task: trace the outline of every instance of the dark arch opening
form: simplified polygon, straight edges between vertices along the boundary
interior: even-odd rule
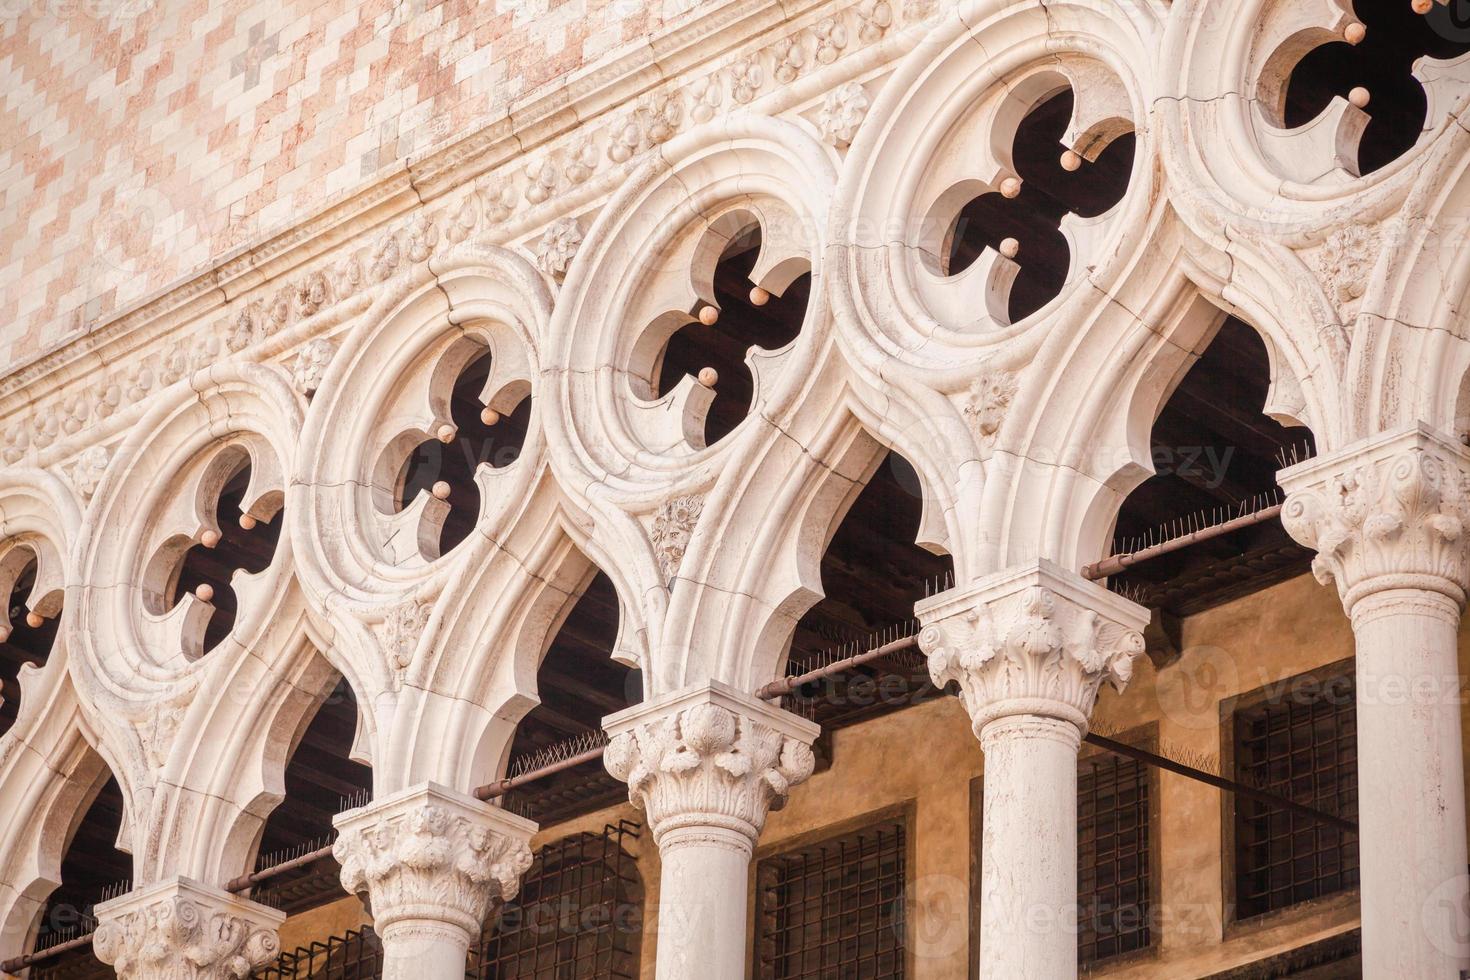
[[[372,769],[349,758],[358,720],[358,706],[351,688],[345,679],[340,679],[319,706],[294,747],[284,774],[285,796],[269,816],[263,828],[256,861],[256,869],[273,866],[330,845],[334,837],[333,818],[342,811],[366,802],[372,786]],[[257,898],[291,913],[341,897],[339,868],[330,856],[270,880]]]
[[[61,883],[51,895],[42,914],[33,948],[38,951],[50,948],[90,932],[95,928],[94,905],[128,891],[132,871],[132,857],[115,848],[123,817],[123,797],[117,781],[109,774],[86,810],[67,848],[61,864]],[[98,961],[89,949],[79,949],[64,954],[46,967],[46,975],[72,975],[86,977],[112,976],[111,969]]]
[[[1446,4],[1434,3],[1428,15],[1415,14],[1407,1],[1356,0],[1353,11],[1368,31],[1356,47],[1340,40],[1317,47],[1301,59],[1293,70],[1286,93],[1284,112],[1285,126],[1292,128],[1311,122],[1336,95],[1345,98],[1355,86],[1365,87],[1372,98],[1364,110],[1371,118],[1358,146],[1359,173],[1370,174],[1401,156],[1416,143],[1425,122],[1428,105],[1424,89],[1411,74],[1414,62],[1422,57],[1450,59],[1470,51],[1470,3],[1459,0]]]
[[[916,627],[913,618],[914,603],[950,585],[954,567],[950,556],[933,554],[915,543],[921,524],[924,489],[916,470],[897,452],[886,454],[837,527],[820,563],[823,597],[796,623],[791,642],[786,670],[791,673],[876,646],[884,638],[911,635]],[[923,656],[914,650],[877,660],[836,677],[800,688],[787,705],[819,722],[824,732],[921,701],[933,695]]]
[[[1154,422],[1150,441],[1156,472],[1132,491],[1122,505],[1116,525],[1115,553],[1130,551],[1201,524],[1193,515],[1204,515],[1203,523],[1218,523],[1228,516],[1279,501],[1276,472],[1292,459],[1313,456],[1316,446],[1308,428],[1284,425],[1262,413],[1271,380],[1267,346],[1253,328],[1234,316],[1225,318],[1215,336],[1175,389]],[[1278,521],[1269,521],[1204,542],[1135,566],[1109,580],[1109,586],[1156,610],[1155,623],[1168,623],[1302,573],[1310,563],[1310,553],[1293,542]],[[1161,516],[1174,522],[1160,527]]]
[[[28,559],[12,556],[12,560],[24,560],[25,564],[16,577],[14,586],[6,599],[10,633],[7,638],[0,642],[0,736],[4,735],[15,723],[20,707],[20,672],[25,665],[44,666],[54,645],[59,627],[59,617],[45,618],[36,626],[30,626],[26,604],[36,580],[37,560],[30,548],[24,548],[30,554]]]
[[[520,720],[511,748],[511,774],[563,750],[570,743],[601,730],[602,718],[642,701],[642,674],[611,658],[619,627],[619,605],[615,589],[609,577],[599,571],[583,590],[553,638],[536,673],[540,702]],[[546,825],[626,800],[627,787],[606,772],[600,761],[585,763],[507,795],[506,804]]]

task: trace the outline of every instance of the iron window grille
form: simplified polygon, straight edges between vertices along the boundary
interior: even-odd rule
[[[641,876],[624,843],[638,840],[640,827],[636,823],[624,821],[606,826],[601,834],[587,833],[574,835],[540,849],[531,868],[523,878],[518,898],[502,907],[485,929],[480,945],[471,950],[466,975],[477,980],[632,980],[638,976],[643,913]]]
[[[885,980],[905,977],[905,932],[903,908],[906,878],[906,831],[902,822],[886,822],[761,860],[757,867],[756,952],[758,980]]]
[[[1355,682],[1350,670],[1318,684],[1292,684],[1283,688],[1287,695],[1236,709],[1233,719],[1234,778],[1352,821],[1357,817]],[[1236,797],[1234,821],[1234,873],[1236,918],[1244,919],[1356,887],[1359,873],[1356,834],[1268,803]]]
[[[1079,918],[1078,963],[1085,967],[1151,945],[1150,775],[1146,766],[1139,761],[1101,752],[1081,761],[1078,779],[1078,903]]]
[[[342,935],[311,943],[280,955],[275,963],[256,971],[253,980],[374,980],[382,976],[383,954],[381,942],[370,926],[357,930],[350,930]]]

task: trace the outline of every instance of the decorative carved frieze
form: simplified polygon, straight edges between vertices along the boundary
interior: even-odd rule
[[[825,143],[841,147],[851,142],[870,106],[871,102],[862,86],[855,82],[849,82],[828,93],[825,97],[816,119],[818,129]]]
[[[280,955],[277,928],[285,917],[284,913],[182,877],[159,882],[96,907],[98,923],[92,945],[99,959],[113,966],[123,980],[241,980]]]
[[[975,380],[965,398],[964,416],[979,443],[985,447],[993,443],[1017,390],[1016,376],[1007,371],[987,371]]]
[[[82,499],[89,500],[98,488],[110,460],[110,453],[107,447],[100,445],[94,445],[83,451],[77,458],[70,470],[71,482]]]
[[[1359,598],[1388,588],[1415,588],[1440,592],[1463,604],[1467,587],[1467,525],[1470,521],[1470,450],[1422,425],[1358,443],[1327,457],[1312,459],[1281,471],[1277,480],[1289,493],[1281,515],[1284,527],[1298,542],[1317,551],[1312,570],[1321,583],[1335,582],[1349,612]]]
[[[977,735],[990,721],[1010,715],[1043,715],[1071,721],[1084,731],[1102,684],[1109,683],[1121,692],[1131,677],[1134,658],[1145,650],[1142,631],[1149,621],[1149,611],[1052,563],[1043,561],[986,577],[969,589],[948,591],[918,604],[915,611],[923,626],[918,643],[928,657],[930,675],[937,688],[956,681]]]
[[[437,784],[425,783],[335,817],[338,837],[332,849],[348,893],[368,895],[378,933],[390,937],[395,926],[429,922],[462,929],[467,939],[477,935],[493,900],[511,900],[518,891],[521,876],[533,862],[529,842],[537,828],[535,823]]]
[[[604,727],[612,737],[603,759],[609,772],[629,785],[630,800],[647,814],[655,839],[662,843],[672,832],[712,827],[742,835],[753,847],[769,811],[783,806],[792,787],[809,778],[815,765],[810,746],[819,732],[814,724],[715,681],[709,685],[687,689],[629,709],[604,719]]]
[[[702,511],[703,497],[699,495],[687,494],[674,497],[662,502],[655,516],[652,530],[652,543],[665,582],[670,581],[678,571]]]
[[[535,248],[536,262],[539,269],[548,276],[559,278],[565,274],[583,240],[582,230],[575,219],[563,218],[552,224],[538,241]]]
[[[295,389],[304,394],[312,394],[317,390],[336,351],[336,345],[330,341],[320,338],[311,341],[301,348],[294,362],[292,372],[292,382]]]

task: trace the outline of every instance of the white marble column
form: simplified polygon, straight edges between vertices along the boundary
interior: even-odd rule
[[[1359,840],[1364,976],[1370,978],[1459,978],[1470,965],[1470,915],[1457,636],[1467,588],[1467,540],[1470,536],[1470,451],[1423,426],[1355,443],[1333,455],[1303,462],[1278,474],[1288,494],[1282,522],[1295,539],[1318,552],[1312,568],[1321,583],[1334,582],[1352,622],[1356,642]]]
[[[920,603],[915,610],[923,626],[919,639],[936,686],[956,681],[985,754],[979,975],[986,980],[1055,980],[1077,976],[1077,904],[1076,777],[1078,750],[1101,684],[1108,681],[1121,691],[1131,675],[1133,658],[1145,648],[1141,633],[1149,618],[1147,610],[1050,562],[1042,561],[986,577],[968,588],[952,590]]]
[[[662,861],[656,959],[657,980],[743,980],[746,976],[748,877],[753,850],[769,810],[783,806],[790,788],[810,776],[814,763],[810,747],[819,732],[817,725],[715,681],[661,697],[603,719],[612,740],[604,757],[608,771],[628,784],[632,803],[644,810]]]
[[[477,939],[493,901],[513,898],[532,859],[529,843],[537,828],[535,823],[437,784],[427,782],[335,817],[339,835],[333,849],[347,891],[365,896],[384,949],[383,980],[462,980],[469,944]]]
[[[219,889],[176,876],[134,891],[95,907],[98,925],[92,942],[98,959],[113,966],[122,980],[240,980],[279,956],[278,927],[285,917],[283,913]]]

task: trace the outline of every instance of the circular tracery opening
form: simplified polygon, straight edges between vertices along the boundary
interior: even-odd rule
[[[252,472],[249,454],[240,446],[229,446],[219,452],[209,465],[200,485],[201,505],[211,517],[197,536],[177,533],[158,550],[144,575],[143,599],[146,610],[157,617],[168,614],[188,595],[193,595],[203,613],[201,620],[186,624],[183,633],[184,652],[192,658],[205,655],[231,634],[239,613],[239,601],[231,582],[237,571],[256,575],[271,566],[284,521],[278,520],[280,507],[272,511],[246,507]]]
[[[1319,45],[1303,55],[1292,70],[1280,107],[1281,121],[1288,130],[1304,126],[1319,116],[1336,96],[1352,101],[1355,88],[1368,95],[1368,102],[1360,108],[1370,117],[1357,147],[1358,174],[1370,174],[1399,158],[1416,144],[1425,126],[1428,103],[1424,87],[1411,73],[1418,59],[1448,60],[1470,52],[1470,4],[1460,0],[1447,4],[1434,3],[1426,15],[1415,14],[1407,0],[1357,0],[1352,10],[1365,30],[1356,46],[1341,40]]]
[[[412,448],[397,470],[395,511],[401,512],[422,493],[434,501],[426,515],[431,520],[443,520],[437,539],[440,556],[453,549],[469,536],[481,514],[481,490],[474,477],[482,465],[498,470],[514,464],[523,450],[529,426],[532,403],[529,386],[522,384],[489,401],[503,411],[488,407],[484,397],[493,363],[490,349],[480,346],[454,378],[447,405],[450,423]]]
[[[713,381],[713,397],[704,420],[704,445],[712,445],[727,436],[753,409],[757,385],[746,359],[750,352],[775,352],[791,344],[800,333],[810,297],[811,281],[810,270],[794,273],[790,268],[773,270],[759,285],[754,277],[762,253],[763,233],[760,223],[751,222],[736,230],[717,257],[709,284],[696,284],[697,292],[713,296],[713,304],[698,299],[693,309],[677,314],[682,323],[669,337],[654,369],[658,398],[674,390],[686,375],[702,382]],[[782,288],[785,276],[793,276]]]
[[[940,273],[952,277],[971,267],[987,246],[1003,255],[1010,249],[1002,246],[1010,238],[1016,245],[1014,260],[1020,268],[1009,291],[1007,314],[1012,324],[1035,312],[1060,293],[1066,281],[1071,261],[1070,248],[1060,226],[1063,218],[1069,212],[1086,219],[1102,215],[1116,205],[1126,192],[1133,163],[1136,136],[1130,132],[1115,137],[1093,161],[1080,160],[1076,169],[1070,171],[1062,164],[1065,147],[1061,140],[1073,115],[1074,97],[1069,87],[1037,104],[1018,124],[1012,150],[1015,169],[1021,180],[1018,194],[1010,198],[995,190],[974,198],[959,211],[942,254]]]
[[[39,667],[47,661],[57,634],[59,619],[42,617],[32,614],[27,604],[36,583],[39,564],[35,553],[30,547],[22,545],[12,548],[0,558],[0,584],[14,582],[5,597],[7,602],[6,616],[0,623],[0,697],[0,736],[13,726],[19,712],[21,692],[19,680],[22,668],[27,664]]]

